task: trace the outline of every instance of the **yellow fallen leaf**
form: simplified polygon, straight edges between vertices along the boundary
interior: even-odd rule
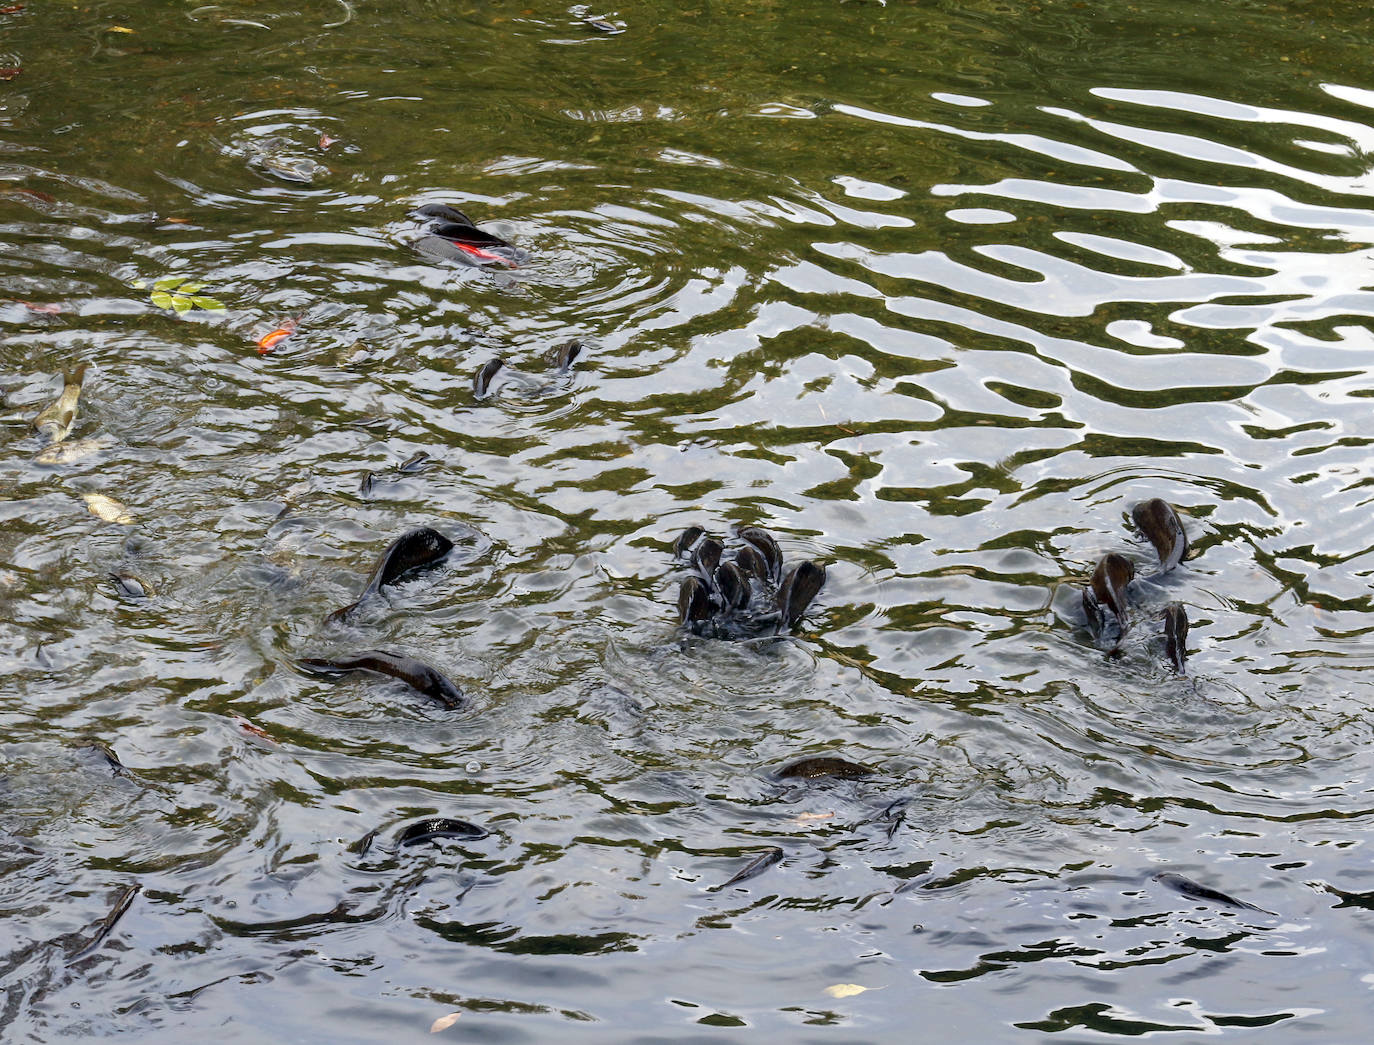
[[[133,29],[122,26],[111,26],[105,31],[129,34],[136,32]]]
[[[825,993],[835,998],[844,998],[860,994],[871,989],[857,984],[847,983],[840,983],[825,988]]]
[[[82,495],[91,513],[105,521],[122,524],[131,524],[135,521],[132,516],[121,502],[100,493],[87,493]]]
[[[461,1012],[453,1012],[440,1017],[434,1021],[430,1028],[430,1033],[436,1033],[450,1027],[459,1019]]]

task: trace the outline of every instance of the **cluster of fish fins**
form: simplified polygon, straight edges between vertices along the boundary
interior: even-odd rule
[[[691,572],[681,582],[678,600],[680,623],[695,634],[721,638],[745,638],[781,634],[796,628],[826,580],[825,567],[808,559],[785,569],[781,550],[772,535],[758,526],[743,526],[736,531],[738,545],[727,560],[725,544],[694,525],[680,535],[674,545],[675,557],[686,562]]]
[[[1134,562],[1119,553],[1109,552],[1098,561],[1089,583],[1082,591],[1082,606],[1090,628],[1097,637],[1114,639],[1113,654],[1119,650],[1120,643],[1132,624],[1128,590],[1137,575]],[[1164,500],[1156,498],[1137,503],[1132,510],[1132,520],[1153,546],[1159,559],[1159,571],[1153,576],[1160,577],[1177,568],[1189,551],[1188,538],[1175,508]],[[1186,643],[1189,626],[1186,611],[1180,602],[1169,602],[1162,612],[1166,656],[1178,673],[1185,673]]]

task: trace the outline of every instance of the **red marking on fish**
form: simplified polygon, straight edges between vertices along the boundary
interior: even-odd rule
[[[479,259],[497,262],[512,268],[518,267],[515,263],[501,256],[461,242],[450,240],[452,244],[459,249]]]
[[[340,140],[323,133],[319,140],[319,148],[322,150],[327,150],[331,145],[335,144]]]

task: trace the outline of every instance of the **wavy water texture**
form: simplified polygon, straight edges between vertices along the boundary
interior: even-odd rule
[[[0,1028],[15,1042],[84,1038],[374,1041],[461,1012],[446,1036],[483,1041],[696,1041],[741,1026],[780,1040],[909,1040],[910,1018],[981,1041],[1225,1035],[1286,1042],[1354,1040],[1363,1032],[1367,829],[1374,820],[1367,636],[1373,624],[1367,376],[1374,362],[1374,86],[1352,81],[1353,9],[1309,15],[1180,5],[999,4],[470,9],[420,0],[376,6],[353,0],[295,8],[274,2],[4,10],[0,84],[0,587],[1,863]],[[766,525],[789,560],[825,563],[826,587],[795,634],[740,643],[690,636],[677,627],[678,533]],[[424,253],[414,207],[448,202],[524,252],[516,265],[464,266]],[[317,678],[296,662],[373,648],[423,659],[466,693],[456,710],[382,675]],[[1079,590],[1107,551],[1133,561],[1132,624],[1117,647],[1089,633]],[[444,562],[407,574],[340,623],[325,616],[359,597],[386,543],[422,525],[455,542]],[[67,462],[44,463],[32,422],[77,361],[89,366]],[[1130,508],[1153,496],[1177,506],[1193,552],[1163,576]],[[1169,667],[1160,614],[1177,601],[1189,618],[1187,673]],[[778,771],[815,756],[864,764],[868,775],[793,779]],[[437,815],[489,832],[402,845],[405,828]],[[98,519],[92,494],[117,498],[133,522]],[[482,397],[473,375],[495,357],[506,361]],[[1178,892],[1166,870],[1224,894]],[[168,278],[204,284],[172,306]],[[571,339],[584,347],[570,368],[551,356]],[[1217,57],[1251,73],[1243,92]]]

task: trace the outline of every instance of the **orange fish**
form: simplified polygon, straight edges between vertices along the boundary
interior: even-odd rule
[[[265,355],[273,351],[277,344],[291,335],[295,332],[295,326],[278,328],[260,338],[257,343],[259,355]]]

